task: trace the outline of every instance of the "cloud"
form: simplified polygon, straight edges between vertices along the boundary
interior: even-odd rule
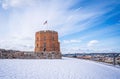
[[[63,43],[70,43],[68,44],[73,43],[80,43],[82,41],[80,40],[75,40],[71,39],[73,40],[63,40]]]
[[[15,38],[17,37],[11,37],[13,38],[1,39],[0,40],[0,47],[4,49],[4,48],[7,49],[21,50],[32,51],[34,50],[34,46],[33,45],[34,43],[30,41],[33,39],[25,38],[27,39],[17,38],[19,37]],[[8,41],[8,39],[9,39],[9,40]]]
[[[23,33],[27,30],[25,29],[29,29],[31,33],[37,29],[43,29],[50,28],[59,32],[60,36],[64,36],[70,34],[84,30],[91,27],[93,23],[95,23],[96,18],[98,18],[95,16],[99,16],[103,14],[107,11],[99,11],[95,12],[93,9],[93,11],[88,9],[87,7],[83,8],[80,7],[74,10],[72,10],[68,9],[74,5],[75,6],[76,1],[73,1],[71,0],[67,2],[64,2],[64,0],[58,1],[50,0],[52,1],[46,1],[39,0],[41,1],[37,3],[36,4],[37,0],[29,0],[31,1],[25,0],[13,0],[9,1],[5,0],[6,1],[2,3],[12,8],[17,7],[23,7],[23,5],[35,5],[31,8],[30,6],[21,13],[19,10],[17,13],[16,9],[10,14],[11,18],[10,16],[9,26],[11,26],[11,29],[23,29],[24,32]],[[42,23],[43,25],[44,20],[46,20],[47,18],[49,27],[43,28],[41,27],[43,27]],[[78,23],[79,23],[79,25],[75,25]],[[49,6],[49,8],[47,7],[45,6]],[[19,26],[16,24],[20,24]],[[65,4],[62,6],[60,5]],[[17,18],[19,19],[16,19]]]
[[[4,9],[15,8],[19,8],[25,6],[23,7],[28,6],[32,5],[33,1],[34,0],[3,0],[1,1],[2,3],[2,8]]]
[[[4,41],[8,47],[13,47],[13,45],[9,43],[15,38],[16,39],[14,43],[17,44],[16,47],[18,50],[21,46],[25,47],[22,49],[24,50],[28,49],[24,46],[28,46],[33,47],[32,49],[30,48],[29,50],[33,50],[34,48],[35,32],[40,30],[49,29],[47,28],[58,31],[60,39],[61,38],[65,36],[70,35],[75,33],[80,32],[95,26],[97,24],[101,23],[101,20],[102,16],[112,10],[110,7],[110,9],[106,9],[106,7],[114,3],[110,1],[109,3],[92,3],[89,6],[89,1],[87,6],[81,6],[84,5],[83,0],[65,0],[67,1],[61,0],[1,0],[0,4],[1,4],[3,9],[5,9],[4,12],[0,12],[0,17],[2,16],[2,18],[0,18],[0,26],[4,32],[5,31],[6,31],[4,35],[4,33],[0,33],[1,39],[5,40]],[[62,42],[66,44],[71,43],[79,43],[82,41],[80,40],[76,40],[73,38],[72,40],[68,39],[68,40],[63,39],[64,41]],[[48,20],[48,26],[44,27],[42,23],[46,20]],[[1,21],[3,21],[3,18],[5,23],[3,24]],[[102,19],[102,23],[104,20],[105,19]],[[80,5],[76,5],[78,4],[78,1]],[[94,44],[90,44],[90,46],[92,45]],[[2,15],[5,15],[5,17],[3,16]],[[87,35],[82,35],[85,36]],[[89,36],[91,36],[90,34]],[[10,39],[11,41],[9,41]],[[2,24],[4,25],[1,25]],[[1,42],[0,44],[1,45]],[[0,46],[1,47],[3,46]]]
[[[90,47],[95,46],[100,42],[97,40],[92,40],[88,42],[87,46]]]

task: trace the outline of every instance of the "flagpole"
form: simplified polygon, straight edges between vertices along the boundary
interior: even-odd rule
[[[47,20],[42,24],[44,25],[44,29],[42,30],[46,31],[47,29],[47,24],[48,26]]]

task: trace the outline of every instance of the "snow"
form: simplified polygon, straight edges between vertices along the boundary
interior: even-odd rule
[[[1,59],[0,62],[0,79],[120,79],[120,69],[115,67],[109,66],[104,64],[98,63],[91,61],[78,59],[70,58],[64,58],[62,59],[53,59],[55,60],[49,59],[17,59]]]

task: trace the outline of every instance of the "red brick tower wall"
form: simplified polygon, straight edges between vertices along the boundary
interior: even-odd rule
[[[45,30],[47,31],[42,31],[36,32],[35,39],[35,51],[36,53],[41,52],[46,52],[44,51],[49,52],[60,52],[60,44],[58,40],[58,33],[55,31]]]

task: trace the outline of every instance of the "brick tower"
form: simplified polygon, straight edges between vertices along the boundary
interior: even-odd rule
[[[58,33],[56,31],[46,30],[42,30],[44,31],[40,31],[36,32],[35,39],[35,53],[43,55],[44,54],[45,55],[47,55],[43,57],[46,58],[44,57],[50,58],[54,58],[52,59],[57,58],[61,58],[60,48],[60,44],[58,40]],[[48,56],[49,54],[49,57],[46,57]]]

